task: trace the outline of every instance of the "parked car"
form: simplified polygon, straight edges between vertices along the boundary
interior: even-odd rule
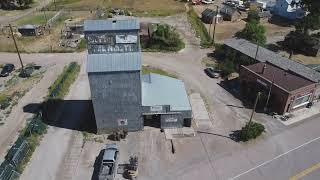
[[[207,75],[212,78],[219,78],[220,76],[220,71],[218,70],[216,70],[212,67],[208,67],[204,70]]]
[[[107,144],[105,149],[100,167],[99,176],[99,180],[112,180],[115,178],[115,174],[117,173],[118,160],[119,156],[119,149],[117,145],[115,144]]]
[[[3,68],[2,69],[1,73],[0,74],[1,77],[7,77],[11,72],[15,70],[15,66],[12,64],[5,64]]]
[[[205,4],[212,4],[213,2],[213,0],[202,0],[201,2]]]

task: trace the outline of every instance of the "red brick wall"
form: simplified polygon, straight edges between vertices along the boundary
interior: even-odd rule
[[[292,92],[288,92],[285,90],[275,85],[272,86],[271,94],[272,94],[272,105],[271,110],[280,114],[281,114],[285,113],[289,104],[290,104],[291,108],[290,106],[289,112],[293,110],[292,107],[291,99],[295,99],[298,97],[308,94],[312,92],[312,98],[313,98],[316,88],[316,83],[299,89]],[[248,70],[241,66],[240,68],[239,75],[240,83],[241,85],[243,81],[249,82],[256,83],[258,84],[257,80],[258,78],[261,82],[266,84],[268,89],[270,88],[271,82],[269,82],[263,79],[256,74]]]

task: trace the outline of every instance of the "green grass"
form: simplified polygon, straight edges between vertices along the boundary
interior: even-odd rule
[[[142,69],[142,73],[144,74],[153,73],[162,75],[174,78],[177,78],[177,76],[173,74],[167,72],[161,69],[147,66],[143,66]]]
[[[207,29],[192,7],[190,7],[190,9],[187,14],[188,14],[188,19],[192,27],[195,31],[197,36],[200,37],[200,45],[205,48],[208,48],[213,46],[213,41],[210,35],[207,30]]]
[[[39,12],[39,13],[32,15],[26,16],[20,19],[16,22],[17,24],[17,25],[34,24],[39,25],[46,24],[46,19],[47,17],[47,20],[51,19],[55,14],[55,12],[46,12],[46,18],[45,17],[45,16],[43,12]]]
[[[80,65],[75,62],[71,62],[68,66],[67,65],[57,79],[49,89],[49,98],[57,99],[61,99],[68,93],[71,86],[77,77],[80,71]]]

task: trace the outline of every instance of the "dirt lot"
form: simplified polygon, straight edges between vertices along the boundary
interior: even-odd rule
[[[216,25],[216,40],[221,43],[226,39],[233,37],[234,34],[244,28],[246,23],[244,20],[239,20],[241,21],[235,22],[225,21]],[[279,26],[281,25],[272,24],[266,21],[267,20],[262,20],[261,23],[265,26],[266,30],[267,41],[270,42],[275,42],[274,38],[275,39],[279,38],[280,37],[278,36],[283,37],[292,30],[294,29],[293,27]],[[221,8],[221,1],[217,2],[213,5],[201,5],[193,6],[199,17],[201,17],[201,13],[207,8],[213,9],[215,10],[216,9],[215,5],[218,4]],[[208,31],[211,29],[210,34],[214,33],[213,32],[213,25],[210,29],[210,24],[206,24]],[[242,18],[245,19],[246,17],[246,13],[242,13]]]
[[[158,0],[134,0],[136,1],[128,0],[110,0],[106,1],[102,0],[89,0],[91,1],[83,0],[56,0],[56,4],[57,8],[63,8],[75,10],[94,10],[98,7],[103,9],[104,8],[123,8],[127,9],[132,12],[136,15],[145,16],[165,16],[180,13],[185,11],[184,2],[180,1],[172,0],[162,0],[160,4]],[[50,5],[50,9],[54,9],[55,5],[53,3]]]
[[[65,20],[70,19],[76,19],[80,21],[85,19],[89,19],[92,15],[89,11],[76,11],[74,12],[68,13],[62,16],[56,23],[52,28],[50,32],[45,30],[45,35],[40,36],[36,37],[17,37],[17,43],[20,51],[28,53],[49,52],[72,52],[78,50],[76,49],[59,47],[59,43],[61,35],[61,31],[65,25]],[[7,34],[0,35],[0,51],[5,52],[15,52],[14,44],[10,34],[6,33]],[[22,19],[16,22],[18,24],[22,22],[27,21],[32,24],[34,22],[38,22],[42,20],[37,17],[39,17],[37,13],[33,17],[35,18],[30,18]]]
[[[11,112],[5,120],[5,124],[0,127],[0,160],[2,160],[4,156],[8,149],[16,139],[18,134],[19,130],[23,128],[27,119],[33,115],[30,113],[25,111],[24,107],[31,103],[37,103],[41,102],[46,95],[49,87],[62,71],[64,66],[68,63],[72,61],[77,61],[80,59],[78,54],[65,54],[60,58],[57,59],[54,55],[50,54],[41,54],[43,55],[35,54],[22,54],[23,62],[26,63],[35,63],[41,66],[47,70],[43,75],[42,79],[37,83],[32,85],[31,89],[22,97],[19,100],[15,106],[13,107]],[[4,53],[0,53],[0,64],[9,63],[14,63],[16,67],[19,67],[17,55],[15,54]]]

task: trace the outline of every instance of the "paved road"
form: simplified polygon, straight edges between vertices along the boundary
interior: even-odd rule
[[[294,148],[258,165],[229,179],[232,180],[253,180],[260,179],[258,180],[278,179],[285,179],[296,180],[300,179],[309,180],[316,180],[320,179],[320,158],[319,154],[320,146],[320,137],[315,138]],[[319,119],[316,120],[319,121]]]

